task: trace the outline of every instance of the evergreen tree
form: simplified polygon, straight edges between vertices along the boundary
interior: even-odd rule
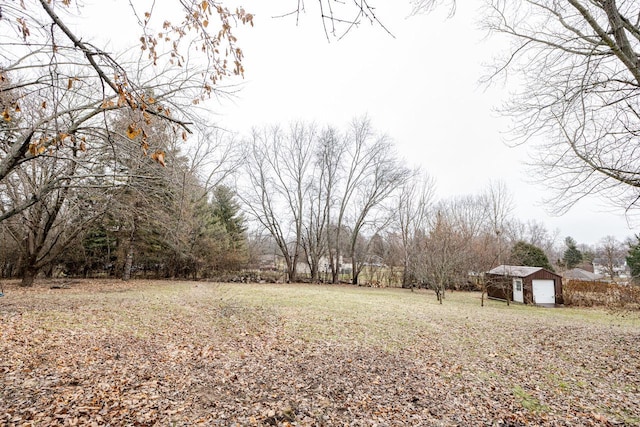
[[[636,243],[629,243],[629,250],[626,259],[627,264],[631,271],[631,275],[634,282],[637,282],[640,278],[640,235],[636,235]]]
[[[564,263],[566,268],[569,269],[575,268],[577,266],[582,262],[583,258],[582,252],[577,249],[576,242],[572,237],[565,237],[565,244],[567,248],[564,253],[563,258]]]
[[[233,242],[242,242],[245,238],[244,234],[246,230],[245,221],[240,212],[240,206],[236,200],[233,190],[228,187],[223,185],[219,185],[213,189],[213,200],[212,205],[214,218],[215,222],[219,224],[224,228],[231,238]]]
[[[526,266],[541,267],[551,271],[554,271],[546,255],[542,249],[534,245],[519,240],[512,248],[510,257],[513,264]]]
[[[247,261],[246,229],[245,220],[240,211],[240,206],[235,197],[235,192],[230,188],[224,185],[219,185],[214,188],[211,206],[213,225],[212,229],[216,231],[217,236],[216,239],[220,245],[221,253],[217,263],[218,269],[227,270],[236,270],[242,267]]]

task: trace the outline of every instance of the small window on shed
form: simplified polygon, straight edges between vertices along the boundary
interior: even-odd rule
[[[520,279],[516,279],[518,280],[515,280],[516,289],[514,289],[518,292],[522,291],[522,280]]]

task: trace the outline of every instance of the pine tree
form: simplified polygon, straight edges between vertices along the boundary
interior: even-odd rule
[[[212,202],[213,213],[216,223],[222,225],[234,242],[239,242],[244,241],[244,234],[246,230],[245,221],[240,212],[240,206],[236,200],[234,192],[228,186],[220,185],[213,190],[213,204]]]
[[[636,235],[636,243],[629,243],[629,250],[626,259],[627,264],[631,271],[632,281],[637,282],[640,278],[640,235]]]
[[[223,185],[219,185],[214,188],[211,206],[213,217],[213,221],[219,230],[223,230],[224,234],[217,239],[221,242],[226,242],[226,247],[223,252],[224,254],[218,262],[219,267],[224,270],[237,270],[247,261],[246,229],[245,220],[240,211],[240,205],[236,200],[234,191],[230,188]]]
[[[554,271],[546,255],[542,249],[536,246],[523,241],[518,241],[513,247],[511,251],[511,261],[512,263],[525,266],[540,267],[544,268],[550,271]]]
[[[565,237],[565,244],[567,248],[564,253],[563,258],[564,263],[566,268],[569,269],[575,268],[577,266],[582,262],[583,258],[582,252],[577,249],[576,242],[572,237]]]

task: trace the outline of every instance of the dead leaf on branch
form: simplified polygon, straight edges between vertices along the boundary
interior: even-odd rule
[[[33,157],[43,154],[46,150],[46,148],[44,144],[35,144],[33,143],[29,145],[29,152]]]
[[[141,134],[142,131],[136,124],[132,123],[128,126],[126,133],[128,138],[133,140],[134,139]]]
[[[27,24],[26,20],[23,18],[17,18],[17,21],[20,25],[20,29],[22,33],[23,38],[26,42],[27,37],[30,36],[30,31]]]
[[[165,162],[165,152],[160,150],[157,151],[151,155],[151,159],[155,161],[164,167],[166,167]]]

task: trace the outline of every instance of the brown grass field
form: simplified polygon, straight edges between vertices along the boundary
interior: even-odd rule
[[[530,425],[573,426],[640,425],[640,316],[635,312],[609,312],[595,309],[541,308],[490,301],[482,308],[478,293],[449,293],[441,306],[431,292],[346,286],[229,284],[199,282],[123,281],[68,281],[63,289],[50,289],[52,282],[39,282],[34,288],[22,289],[13,282],[4,284],[5,296],[0,299],[0,426],[88,425],[135,426],[247,425],[318,426],[526,426]]]

